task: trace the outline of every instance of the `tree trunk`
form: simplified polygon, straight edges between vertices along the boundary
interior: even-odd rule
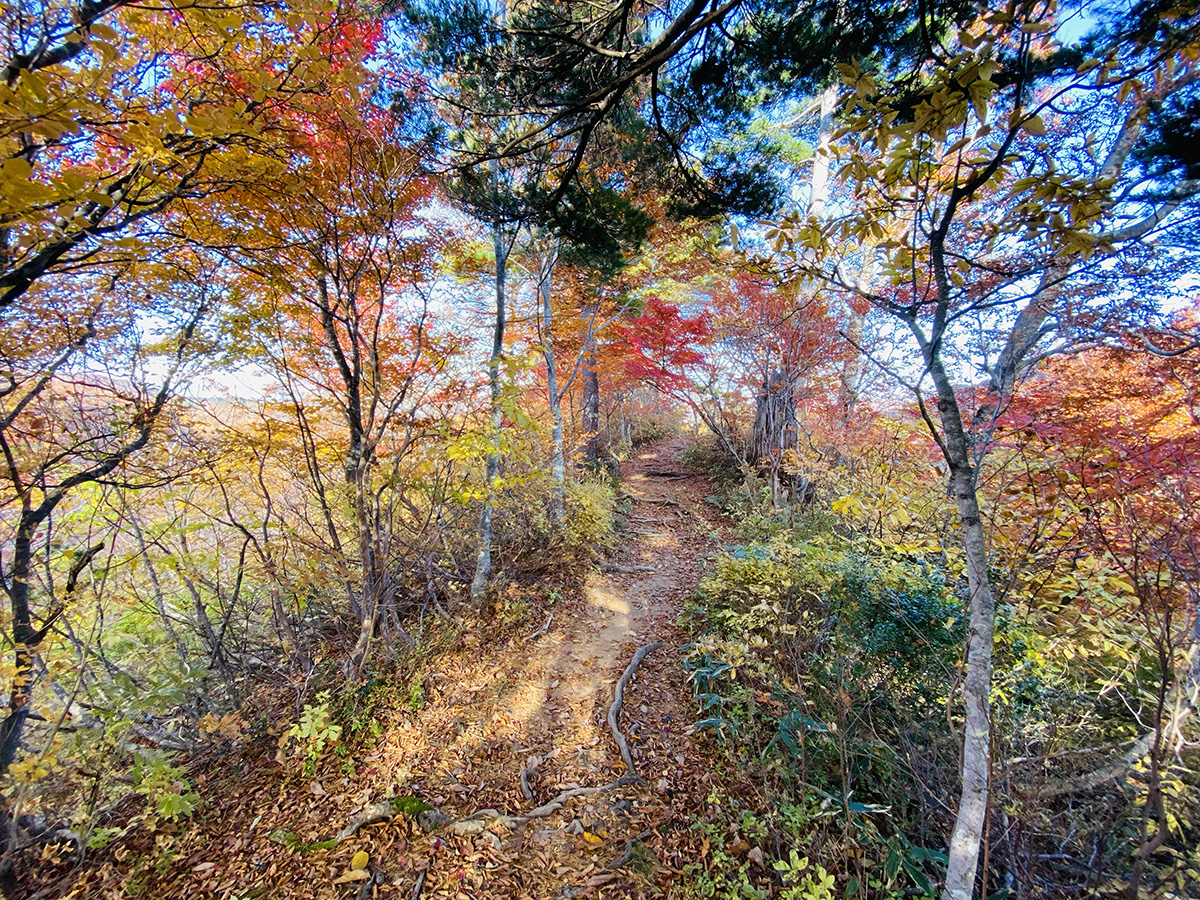
[[[313,663],[304,645],[300,640],[295,630],[284,606],[277,576],[272,567],[268,577],[272,578],[269,593],[271,606],[276,622],[276,628],[280,635],[285,651],[297,664],[302,672],[307,676],[313,670]]]
[[[772,507],[778,508],[786,504],[782,497],[785,484],[790,486],[791,480],[782,470],[784,453],[787,449],[795,448],[798,438],[798,427],[793,386],[791,381],[784,372],[777,370],[766,378],[756,402],[756,413],[751,438],[751,461],[768,474],[772,497]]]
[[[585,450],[587,460],[591,463],[595,463],[599,460],[600,440],[600,390],[597,367],[595,335],[590,333],[585,347],[582,423],[583,430],[587,435]],[[589,319],[596,314],[594,310],[588,310]]]
[[[370,476],[366,458],[359,452],[356,470],[347,474],[353,479],[356,526],[358,531],[361,574],[359,593],[360,617],[360,628],[355,647],[346,664],[346,675],[349,680],[356,681],[363,677],[371,643],[380,620],[381,602],[383,598],[381,565],[386,565],[386,560],[379,560],[379,548],[369,506],[370,494],[367,480]]]
[[[142,562],[150,581],[156,610],[165,633],[173,645],[180,660],[184,667],[190,666],[190,657],[187,647],[174,628],[167,609],[165,596],[155,567],[149,555],[143,531],[133,511],[127,508],[128,519],[136,537]]]
[[[808,215],[819,219],[823,217],[828,197],[829,178],[831,155],[831,144],[833,133],[833,116],[836,109],[840,88],[836,82],[826,87],[821,96],[818,149],[814,158],[808,210]]]
[[[499,442],[503,419],[499,365],[503,352],[506,316],[505,294],[506,284],[507,250],[503,229],[498,222],[493,225],[493,236],[496,268],[495,273],[496,306],[494,324],[492,353],[488,365],[488,376],[491,399],[490,430],[491,447],[485,467],[486,496],[480,516],[479,531],[479,547],[471,591],[472,604],[482,606],[491,570],[491,552],[492,524],[497,481],[501,460]]]
[[[551,519],[554,527],[560,527],[564,519],[565,495],[565,461],[561,399],[559,392],[552,330],[553,316],[551,296],[551,283],[557,252],[548,253],[541,273],[540,290],[542,303],[543,351],[547,374],[547,394],[552,423],[551,492]]]
[[[991,760],[990,735],[990,692],[992,676],[995,605],[988,573],[987,549],[976,489],[977,473],[972,463],[971,446],[955,391],[934,344],[922,340],[927,365],[938,395],[943,450],[951,470],[952,486],[960,518],[969,589],[969,632],[964,683],[965,720],[961,770],[962,786],[954,830],[950,841],[947,879],[943,896],[948,900],[972,900],[988,804]]]
[[[864,356],[861,349],[866,322],[866,307],[857,307],[852,302],[848,308],[849,319],[844,337],[850,345],[839,376],[839,406],[842,412],[842,424],[848,426],[852,419],[860,395]],[[860,296],[869,294],[875,279],[876,265],[876,241],[869,237],[862,246],[862,258],[857,281],[857,291]]]

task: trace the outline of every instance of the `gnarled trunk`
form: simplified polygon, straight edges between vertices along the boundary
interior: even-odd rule
[[[784,471],[785,453],[789,450],[795,451],[798,445],[799,430],[793,381],[782,370],[777,370],[766,379],[756,400],[756,413],[751,435],[750,458],[768,476],[774,508],[781,508],[794,501],[803,501],[807,484],[805,479]]]

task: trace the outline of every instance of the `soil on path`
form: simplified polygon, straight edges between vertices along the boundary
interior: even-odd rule
[[[421,898],[663,897],[671,894],[685,864],[695,859],[697,836],[687,828],[709,792],[707,753],[690,731],[695,714],[678,649],[687,639],[677,622],[702,573],[707,556],[723,544],[721,516],[705,502],[709,481],[686,470],[680,459],[691,441],[681,436],[643,448],[621,466],[622,486],[632,501],[616,553],[589,577],[580,595],[558,600],[541,613],[554,616],[544,634],[525,636],[499,625],[466,635],[460,647],[436,652],[421,677],[407,687],[413,702],[375,725],[380,737],[362,756],[328,761],[311,777],[275,762],[269,749],[256,759],[240,752],[195,779],[207,802],[198,818],[168,843],[144,834],[102,854],[75,888],[74,896],[296,898],[413,897],[419,880]],[[510,831],[497,824],[476,835],[426,834],[405,817],[366,827],[334,848],[310,846],[331,837],[360,810],[388,795],[415,796],[457,818],[486,808],[517,816],[575,786],[603,786],[627,774],[606,721],[616,682],[638,648],[659,640],[664,645],[647,657],[626,694],[621,723],[642,782],[576,798],[557,812]],[[364,896],[360,882],[337,883],[357,851],[366,851],[381,874]],[[283,733],[286,721],[270,724],[272,734]]]

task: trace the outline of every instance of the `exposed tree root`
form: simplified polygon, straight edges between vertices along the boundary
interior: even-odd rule
[[[532,641],[548,634],[549,629],[554,616],[551,612],[543,626],[532,633],[525,638],[526,641]]]
[[[450,822],[446,827],[451,832],[458,835],[476,834],[486,830],[489,825],[498,824],[505,828],[514,829],[532,820],[547,817],[558,811],[570,800],[576,797],[598,794],[624,786],[640,783],[641,779],[635,775],[626,775],[615,781],[599,786],[572,788],[564,791],[546,803],[522,815],[509,816],[492,809],[480,810],[470,815]]]
[[[629,574],[652,573],[657,572],[657,567],[648,565],[634,565],[630,566],[614,564],[601,565],[601,573],[622,574]]]
[[[620,713],[623,707],[625,688],[647,655],[664,644],[662,642],[654,642],[639,649],[616,684],[614,701],[609,710],[607,719],[609,727],[617,744],[627,772],[632,776],[637,777],[630,750],[627,742],[618,725]]]
[[[570,800],[576,797],[597,794],[643,781],[636,772],[628,744],[618,725],[626,687],[647,655],[662,646],[664,642],[655,642],[638,649],[616,685],[614,699],[608,714],[608,724],[620,751],[627,774],[605,785],[567,789],[552,799],[522,815],[510,816],[493,809],[480,810],[460,819],[451,819],[439,810],[428,809],[416,814],[418,824],[424,831],[432,831],[442,827],[458,835],[478,834],[494,824],[514,829],[534,819],[547,817],[560,809]],[[391,798],[367,807],[346,825],[336,837],[340,841],[354,835],[359,829],[368,825],[390,820],[405,812],[400,798]],[[529,766],[521,774],[522,791],[529,800],[533,798],[528,783]]]
[[[535,798],[530,783],[530,777],[540,763],[540,757],[532,756],[527,761],[520,774],[520,785],[522,794],[527,801],[533,802]]]
[[[643,832],[627,840],[625,851],[618,857],[609,862],[605,867],[609,871],[615,870],[626,865],[632,860],[634,852],[635,845],[655,832],[651,829]]]
[[[418,823],[423,830],[430,831],[443,827],[455,834],[466,835],[481,833],[490,825],[497,824],[509,828],[515,828],[534,819],[547,817],[560,809],[568,801],[576,797],[600,793],[633,784],[640,783],[641,779],[635,775],[627,775],[615,781],[600,786],[572,788],[564,791],[546,803],[522,815],[510,816],[493,809],[483,809],[458,819],[451,819],[439,810],[428,810],[417,815]],[[352,820],[338,835],[338,840],[343,840],[355,834],[359,829],[368,825],[391,820],[404,812],[396,806],[395,798],[371,805]]]
[[[383,884],[386,879],[386,873],[381,869],[373,865],[369,865],[368,869],[370,876],[360,887],[356,895],[355,900],[370,900],[374,896],[376,887]]]
[[[355,834],[360,828],[383,821],[387,821],[402,813],[395,805],[395,799],[391,798],[369,806],[352,819],[337,835],[339,842]]]

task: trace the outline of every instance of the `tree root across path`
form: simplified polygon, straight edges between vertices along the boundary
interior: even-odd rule
[[[493,809],[483,809],[458,819],[452,819],[440,810],[426,807],[415,814],[415,818],[421,830],[428,831],[444,828],[458,835],[481,834],[491,823],[512,829],[535,819],[547,817],[560,809],[568,801],[576,797],[606,792],[624,786],[641,783],[642,779],[636,772],[628,744],[618,725],[620,713],[623,707],[625,689],[647,655],[662,646],[664,642],[655,642],[638,649],[616,685],[614,700],[609,710],[607,721],[621,755],[627,774],[610,783],[592,787],[576,787],[565,790],[549,801],[522,815],[510,816]],[[414,803],[414,798],[402,797],[388,799],[369,806],[351,820],[337,835],[338,841],[351,837],[362,827],[390,820],[409,811]]]
[[[663,646],[663,642],[654,642],[639,649],[634,655],[628,666],[616,684],[614,701],[609,710],[607,719],[610,730],[618,747],[627,772],[636,777],[636,773],[628,743],[618,727],[619,716],[624,704],[624,692],[627,685],[644,659],[650,652]]]

